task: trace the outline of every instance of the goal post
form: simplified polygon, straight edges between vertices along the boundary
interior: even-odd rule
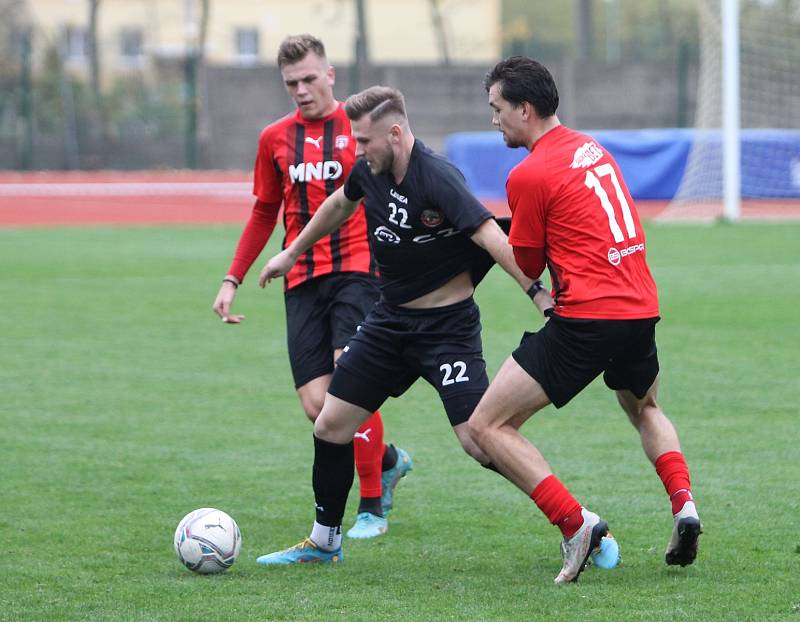
[[[700,39],[694,126],[685,168],[677,192],[659,218],[667,220],[766,218],[795,217],[800,209],[800,0],[696,0]]]
[[[723,92],[722,115],[723,138],[722,143],[723,165],[723,213],[726,220],[737,221],[741,214],[741,153],[740,144],[741,138],[740,127],[741,123],[740,110],[740,66],[739,47],[740,43],[739,28],[739,0],[720,0],[721,4],[722,25],[721,32],[723,65],[722,70],[722,88]]]

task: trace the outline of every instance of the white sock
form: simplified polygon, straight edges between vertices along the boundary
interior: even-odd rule
[[[342,540],[341,525],[332,527],[322,525],[315,521],[311,532],[310,539],[321,549],[327,551],[332,551],[340,549]]]

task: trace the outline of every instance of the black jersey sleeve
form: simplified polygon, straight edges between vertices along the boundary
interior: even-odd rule
[[[477,199],[468,188],[461,172],[451,163],[443,159],[438,159],[437,166],[430,168],[431,175],[427,186],[432,195],[430,199],[433,203],[437,204],[450,222],[461,232],[470,237],[482,223],[493,216]]]
[[[370,174],[364,160],[358,160],[353,167],[343,187],[346,198],[351,201],[359,201],[364,197],[365,193],[362,181],[364,174]]]

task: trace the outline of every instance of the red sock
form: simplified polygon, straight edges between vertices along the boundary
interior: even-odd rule
[[[558,526],[564,536],[569,538],[579,529],[583,522],[580,504],[571,494],[555,475],[551,474],[541,481],[536,487],[531,494],[532,499],[553,525]]]
[[[362,425],[355,434],[354,442],[355,465],[359,477],[361,497],[373,498],[381,496],[381,466],[384,449],[383,434],[384,433],[382,420],[379,411],[375,411]]]
[[[659,456],[655,462],[655,467],[658,475],[662,481],[671,501],[673,514],[680,512],[686,502],[692,500],[690,477],[687,464],[682,453],[678,451],[670,451]]]

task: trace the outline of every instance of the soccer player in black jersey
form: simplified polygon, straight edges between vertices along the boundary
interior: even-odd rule
[[[260,565],[280,565],[309,562],[334,562],[342,559],[341,524],[348,493],[354,479],[353,435],[359,425],[390,396],[400,396],[421,376],[437,389],[453,429],[466,452],[490,469],[490,461],[470,437],[466,422],[488,386],[481,341],[479,311],[472,297],[475,287],[495,261],[534,298],[534,302],[543,312],[553,305],[550,296],[519,270],[504,232],[486,208],[468,191],[463,176],[452,164],[415,140],[409,125],[401,92],[377,85],[350,97],[345,104],[355,140],[357,161],[344,185],[324,201],[306,227],[290,245],[267,263],[259,278],[260,285],[287,273],[306,249],[347,220],[364,199],[368,234],[379,270],[381,297],[341,354],[314,430],[315,452],[313,479],[317,516],[310,536],[294,547],[257,558]]]

